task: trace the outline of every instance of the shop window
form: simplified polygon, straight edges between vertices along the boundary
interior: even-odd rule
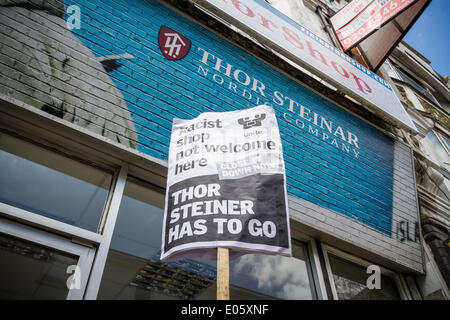
[[[400,296],[396,286],[394,278],[380,273],[380,289],[369,289],[367,286],[367,280],[370,275],[363,266],[353,263],[331,254],[329,254],[328,258],[331,270],[332,276],[338,299],[341,300],[399,300]]]
[[[69,158],[31,143],[6,134],[0,133],[0,193],[0,202],[40,215],[54,219],[68,224],[96,232],[99,226],[101,218],[107,199],[112,180],[112,173]]]
[[[215,299],[216,289],[215,285],[216,269],[215,262],[187,259],[166,263],[159,260],[161,247],[162,227],[165,201],[163,191],[130,177],[126,184],[115,227],[98,295],[98,299],[136,300],[151,299]]]
[[[164,200],[164,191],[133,178],[129,178],[126,184],[115,227],[97,299],[216,299],[216,260],[186,259],[171,262],[160,261]],[[230,299],[311,299],[315,297],[312,288],[311,274],[307,261],[306,246],[297,242],[294,246],[294,258],[256,254],[245,255],[230,262]]]
[[[68,276],[66,271],[69,266],[78,264],[75,256],[59,252],[55,250],[0,233],[0,299],[49,299],[56,300],[66,299],[69,290],[66,284]]]
[[[66,238],[18,223],[8,219],[0,218],[0,299],[25,299],[78,300],[82,299],[86,285],[87,279],[94,257],[94,249],[73,242]]]
[[[306,246],[302,243],[296,241],[292,242],[293,258],[256,254],[245,255],[235,260],[230,262],[230,282],[233,287],[230,293],[232,299],[263,299],[274,298],[296,300],[310,300],[316,298],[313,288],[313,282],[311,276],[311,272],[307,256],[307,251]],[[243,289],[251,290],[251,293],[244,295],[239,291]]]

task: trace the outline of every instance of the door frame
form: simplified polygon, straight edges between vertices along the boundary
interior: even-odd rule
[[[95,254],[95,248],[86,246],[72,242],[70,239],[59,236],[31,227],[0,217],[0,233],[1,233],[42,246],[75,256],[79,259],[73,274],[68,272],[68,278],[72,276],[80,276],[80,288],[69,288],[66,300],[79,300],[83,299],[84,294],[86,287],[88,278]]]

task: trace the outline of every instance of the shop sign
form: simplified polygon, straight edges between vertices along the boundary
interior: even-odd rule
[[[352,48],[386,23],[388,22],[408,7],[418,0],[354,0],[345,7],[330,19],[344,50],[348,50]]]
[[[410,130],[416,131],[416,128],[390,85],[383,79],[358,63],[347,55],[286,16],[279,13],[264,1],[256,0],[243,1],[239,0],[201,0],[200,2],[209,9],[235,23],[246,31],[250,31],[265,41],[269,41],[288,58],[293,60],[305,68],[328,81],[363,104],[371,108],[375,113],[379,113],[399,125]]]

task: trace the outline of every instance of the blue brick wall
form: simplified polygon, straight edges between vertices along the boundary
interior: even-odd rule
[[[78,0],[66,1],[66,5],[75,4],[81,6],[82,29],[72,31],[97,56],[131,54],[135,58],[118,60],[120,67],[110,73],[110,77],[121,92],[134,121],[138,137],[137,146],[138,150],[156,158],[167,159],[172,118],[192,118],[205,111],[226,111],[248,108],[256,105],[258,97],[260,103],[270,102],[277,112],[285,156],[288,191],[290,195],[304,199],[352,218],[390,236],[392,227],[393,177],[393,139],[297,83],[240,49],[203,28],[173,12],[156,1],[131,0],[121,1]],[[275,91],[280,91],[286,96],[308,107],[327,119],[356,135],[360,148],[358,157],[341,150],[341,140],[338,147],[309,133],[308,122],[303,129],[287,122],[283,116],[289,106],[286,101],[282,107],[273,102]],[[201,63],[202,55],[199,46],[265,84],[266,98],[246,88],[253,95],[251,100],[228,89],[228,78],[222,75],[226,82],[221,86],[213,80],[212,75],[216,73],[212,62],[207,66]],[[158,31],[162,25],[176,30],[192,41],[192,47],[188,55],[182,60],[170,61],[164,58],[158,46]],[[288,113],[290,121],[301,120],[298,114]],[[200,65],[209,70],[206,77],[198,71]],[[240,89],[245,88],[232,80]]]

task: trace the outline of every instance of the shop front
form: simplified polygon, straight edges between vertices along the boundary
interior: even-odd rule
[[[173,118],[191,119],[203,112],[232,111],[267,104],[275,110],[280,131],[286,170],[292,245],[292,257],[251,253],[230,261],[230,299],[413,299],[414,289],[405,277],[423,273],[414,172],[411,149],[394,136],[377,125],[377,115],[368,120],[350,110],[351,99],[333,100],[340,91],[318,82],[324,89],[302,83],[289,72],[254,55],[250,50],[210,30],[179,10],[157,1],[55,1],[29,6],[26,1],[15,1],[15,5],[0,3],[0,69],[0,164],[0,299],[216,299],[216,260],[188,259],[166,262],[160,260],[170,133]],[[369,95],[379,90],[393,91],[384,80],[359,66],[355,61],[339,62],[344,57],[312,35],[305,41],[288,32],[287,42],[301,44],[312,65],[326,64],[327,76],[349,88],[350,98],[375,103]],[[368,268],[374,264],[381,273],[381,289],[372,290],[367,287]],[[79,28],[68,28],[67,22],[76,18],[77,11],[82,19]],[[401,114],[395,122],[409,125]]]

